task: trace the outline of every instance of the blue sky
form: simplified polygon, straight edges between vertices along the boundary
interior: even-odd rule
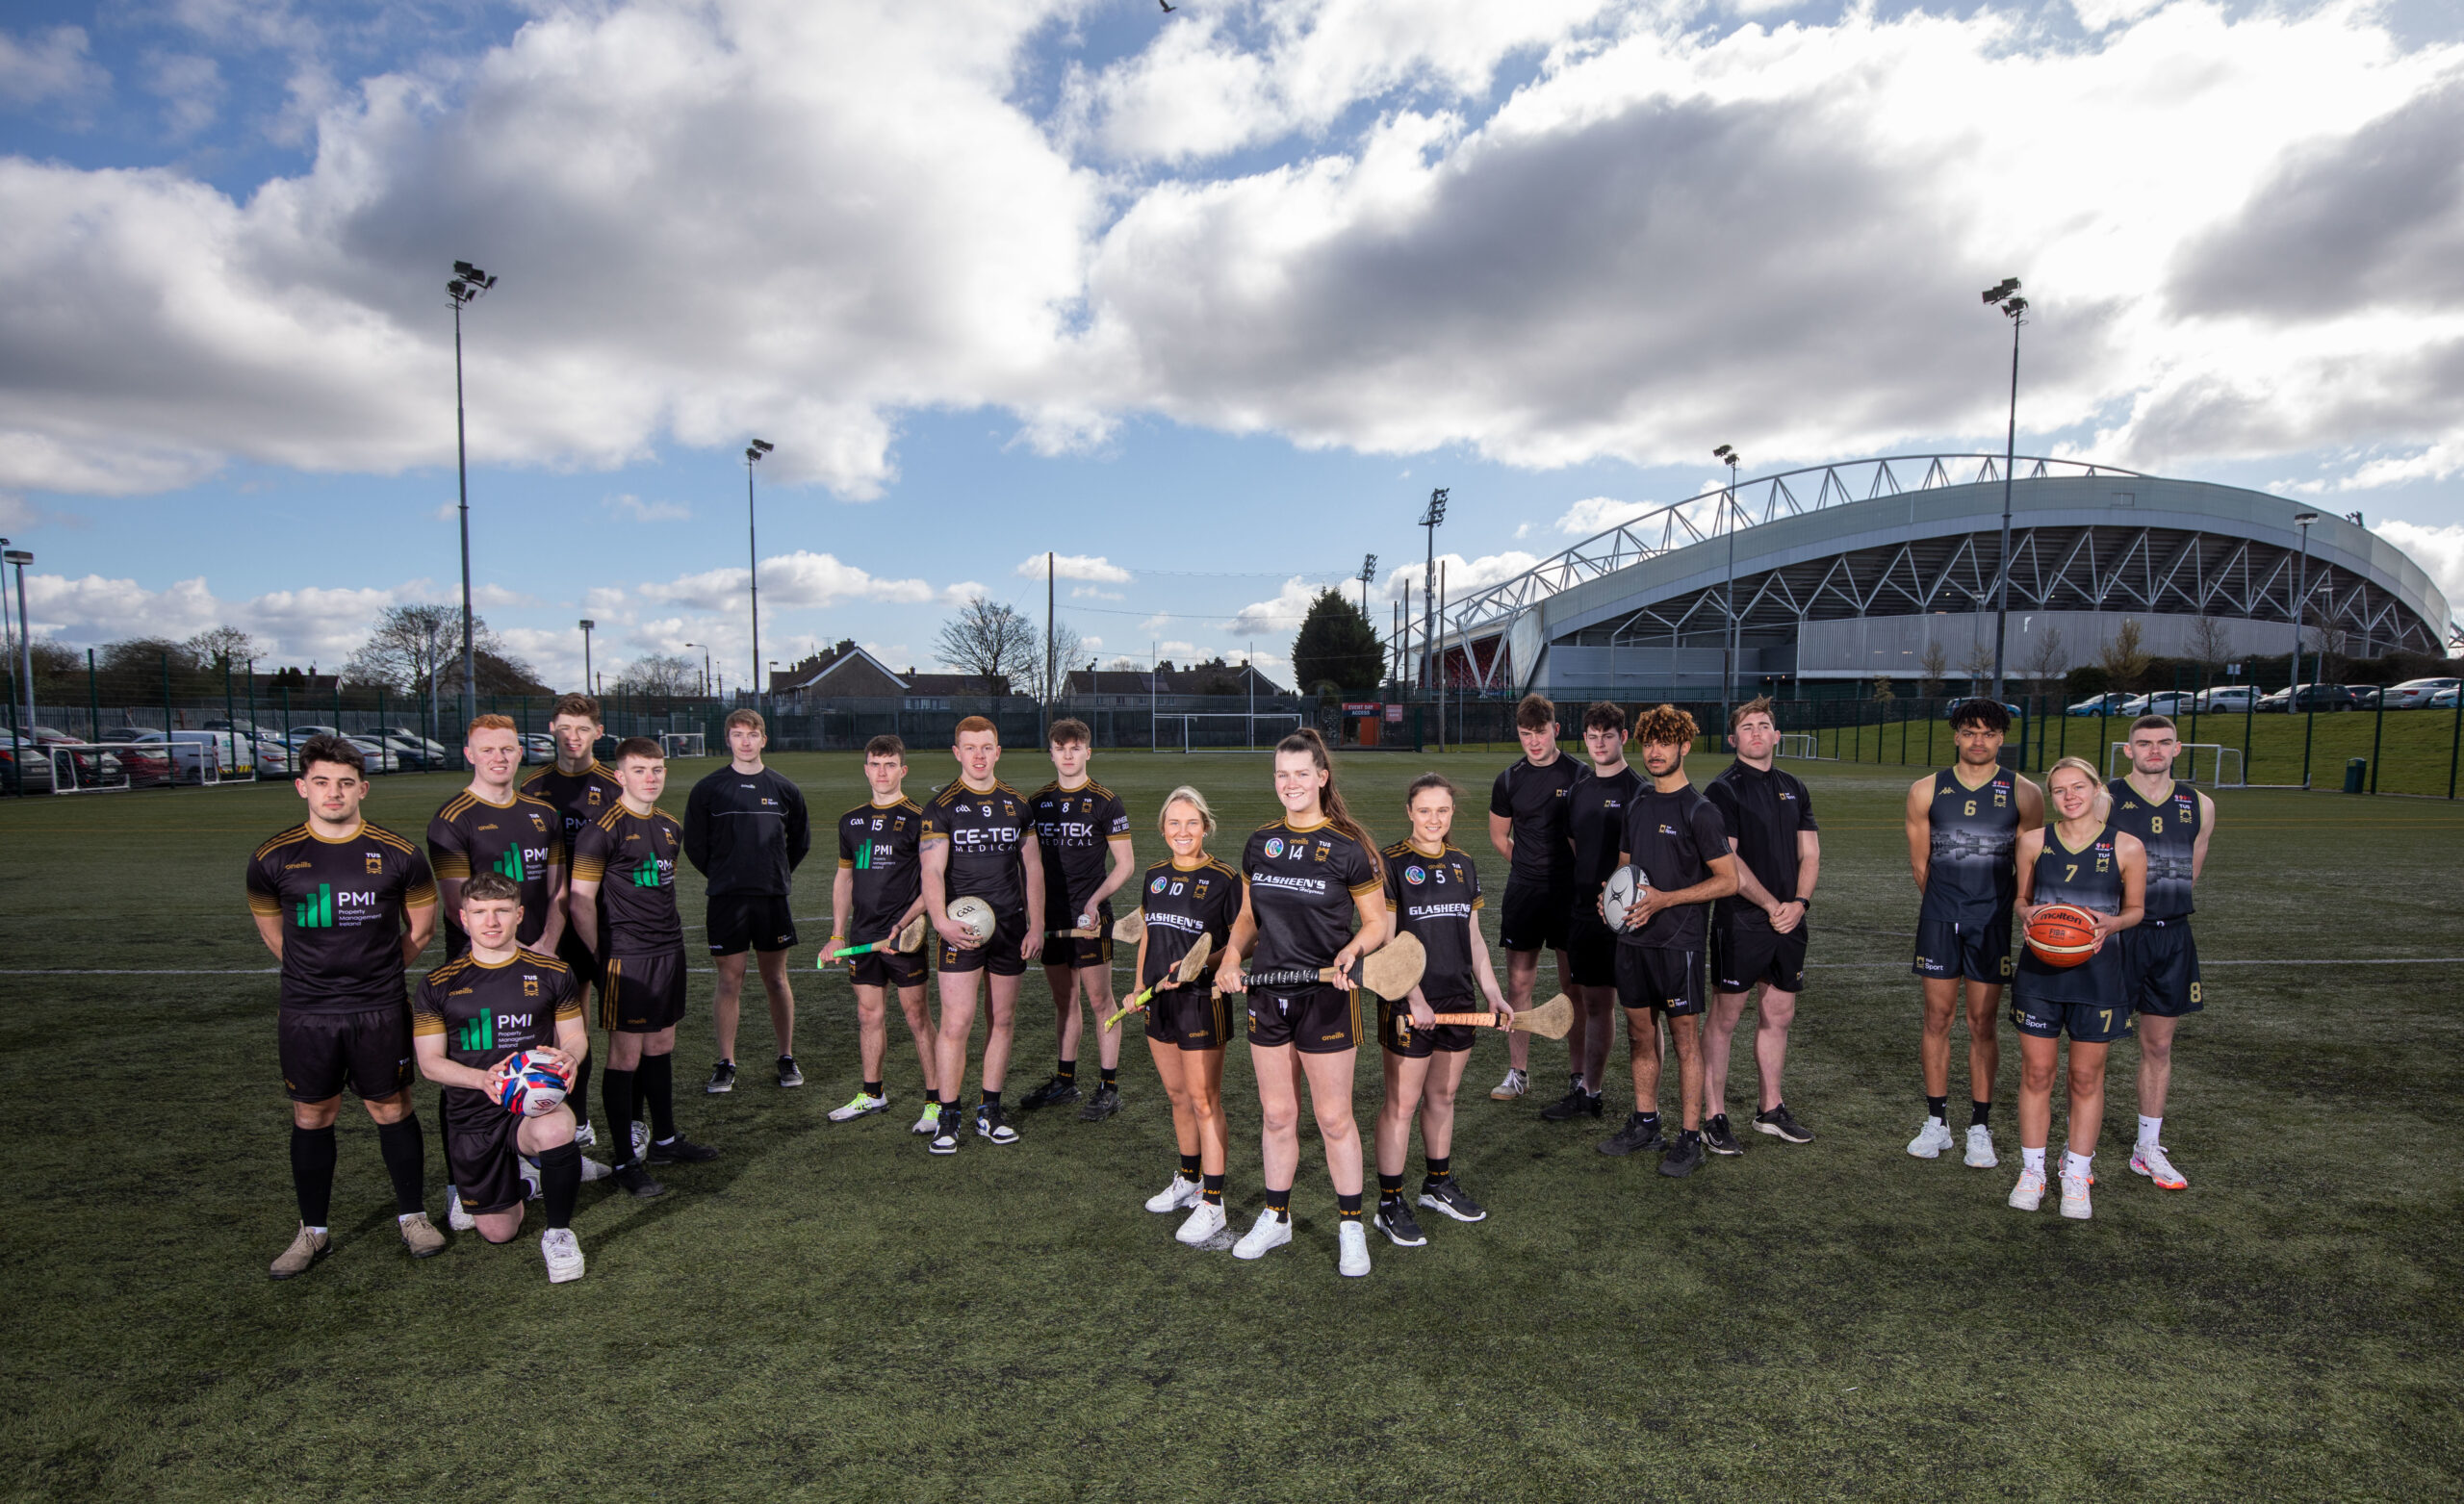
[[[1419,564],[1424,497],[1449,486],[1450,583],[1488,583],[1623,512],[1709,484],[1713,444],[1742,448],[1750,472],[1880,452],[1999,446],[2009,333],[1975,290],[2015,271],[2036,302],[2022,376],[2020,447],[2287,491],[2365,514],[2464,599],[2464,28],[2437,5],[2247,7],[2105,0],[2004,9],[1465,0],[1194,0],[1168,18],[1148,0],[957,0],[932,8],[744,1],[541,6],[31,0],[0,21],[0,240],[20,278],[0,318],[0,531],[36,551],[36,630],[67,643],[242,625],[279,661],[338,662],[384,604],[455,592],[449,264],[468,256],[504,279],[469,316],[475,571],[484,615],[554,680],[578,678],[578,615],[600,621],[599,666],[702,644],[745,675],[743,442],[778,444],[761,475],[764,659],[847,636],[919,668],[953,602],[977,588],[1041,613],[1043,550],[1072,559],[1060,611],[1102,656],[1284,655],[1300,602],[1377,552],[1374,619]]]

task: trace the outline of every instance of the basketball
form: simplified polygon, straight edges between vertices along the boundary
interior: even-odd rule
[[[983,899],[971,895],[952,901],[947,907],[948,917],[980,942],[989,939],[996,928],[996,920],[991,906]]]
[[[1604,922],[1611,930],[1623,929],[1627,912],[1638,895],[1649,887],[1648,880],[1641,867],[1629,865],[1615,870],[1608,879],[1604,895],[1603,915]]]
[[[570,1085],[569,1080],[562,1072],[526,1051],[511,1057],[509,1069],[496,1094],[498,1103],[515,1115],[538,1115],[551,1111],[565,1101]]]
[[[2097,949],[2098,934],[2093,919],[2087,911],[2072,905],[2057,904],[2040,908],[2026,926],[2025,937],[2028,947],[2043,962],[2060,968],[2081,964]]]

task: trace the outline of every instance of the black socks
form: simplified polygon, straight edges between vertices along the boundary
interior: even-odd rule
[[[1223,1199],[1225,1176],[1220,1173],[1202,1175],[1202,1200],[1205,1204],[1220,1207]]]
[[[1442,1157],[1427,1157],[1424,1183],[1424,1188],[1444,1183],[1450,1178],[1450,1155]]]
[[[1100,1082],[1103,1086],[1112,1087],[1116,1087],[1117,1067],[1100,1067]]]
[[[981,1093],[983,1105],[988,1108],[998,1108],[1001,1104],[1001,1090],[986,1089]]]
[[[634,1120],[636,1071],[611,1067],[602,1073],[603,1104],[605,1117],[612,1125],[609,1147],[611,1162],[620,1167],[634,1160],[631,1126]]]
[[[677,1133],[673,1102],[673,1055],[667,1054],[642,1057],[635,1070],[635,1089],[648,1114],[654,1141],[664,1142],[675,1137]]]
[[[291,1139],[291,1161],[300,1217],[303,1225],[321,1228],[328,1225],[332,1184],[337,1159],[336,1130],[331,1125],[321,1129],[307,1129],[294,1125]]]
[[[1978,1102],[1971,1101],[1971,1126],[1989,1125],[1989,1116],[1992,1105],[1990,1101]]]
[[[1338,1194],[1339,1219],[1345,1221],[1359,1221],[1363,1212],[1363,1195],[1359,1192]]]
[[[1289,1203],[1293,1189],[1288,1185],[1279,1189],[1271,1187],[1266,1189],[1267,1209],[1280,1220],[1289,1221]]]
[[[585,1056],[578,1063],[573,1083],[568,1092],[567,1105],[574,1114],[578,1128],[587,1128],[590,1123],[588,1096],[593,1067],[592,1058]]]
[[[1399,1173],[1390,1175],[1381,1171],[1378,1175],[1379,1198],[1382,1202],[1400,1200],[1402,1192],[1403,1176]]]
[[[885,1083],[881,1081],[865,1081],[862,1084],[863,1092],[868,1096],[875,1098],[886,1098]]]
[[[575,1210],[581,1182],[581,1151],[579,1145],[570,1142],[541,1152],[537,1157],[547,1230],[569,1229]]]
[[[1948,1096],[1934,1096],[1930,1095],[1926,1098],[1928,1117],[1936,1121],[1946,1121]]]
[[[424,1211],[424,1143],[418,1119],[414,1112],[394,1123],[378,1125],[379,1149],[397,1196],[398,1215],[408,1215]]]
[[[1055,1074],[1057,1079],[1064,1082],[1074,1083],[1075,1073],[1075,1060],[1068,1058],[1059,1058]]]
[[[1201,1178],[1201,1156],[1194,1154],[1184,1154],[1179,1157],[1179,1178],[1185,1181],[1195,1182]]]

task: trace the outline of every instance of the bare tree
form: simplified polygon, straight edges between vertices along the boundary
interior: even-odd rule
[[[1145,662],[1124,655],[1118,655],[1105,665],[1105,672],[1121,673],[1145,673],[1148,667]]]
[[[1072,668],[1083,667],[1088,656],[1079,634],[1067,622],[1055,620],[1049,637],[1038,632],[1038,643],[1014,682],[1018,690],[1045,703],[1061,699]],[[1053,682],[1045,683],[1046,664],[1050,665]]]
[[[1993,666],[1992,647],[1980,639],[1973,643],[1962,666],[1962,672],[1969,679],[1969,691],[1972,695],[1984,693],[1992,676]]]
[[[201,665],[218,674],[227,669],[244,671],[247,664],[267,651],[247,631],[226,625],[197,634],[187,641],[187,646]]]
[[[1040,635],[1027,617],[1007,603],[993,602],[981,594],[971,597],[940,630],[936,643],[936,658],[955,671],[983,678],[987,699],[995,699],[1006,691],[1010,679],[1023,676],[1032,662],[1040,669]]]
[[[349,657],[341,674],[347,682],[384,686],[400,692],[434,686],[446,662],[458,661],[461,640],[459,608],[441,604],[414,604],[390,606],[381,613],[367,641]]]
[[[2345,628],[2329,627],[2321,632],[2316,650],[2319,682],[2325,683],[2340,682],[2349,662],[2350,636]]]
[[[2221,621],[2201,615],[2194,620],[2187,638],[2188,655],[2203,667],[2213,669],[2228,661],[2232,651],[2230,636]]]
[[[1920,676],[1919,688],[1920,698],[1931,699],[1939,695],[1948,671],[1948,653],[1939,641],[1929,641],[1920,659]]]
[[[634,660],[620,676],[619,687],[635,695],[670,699],[692,695],[698,690],[702,666],[681,656],[654,654]]]
[[[2144,650],[2143,628],[2134,618],[2123,618],[2114,635],[2098,650],[2098,663],[2106,670],[2112,690],[2136,691],[2149,668],[2150,656]]]
[[[2024,667],[2025,676],[2041,684],[2062,677],[2068,666],[2067,650],[2058,625],[2047,624],[2042,631],[2037,634]]]

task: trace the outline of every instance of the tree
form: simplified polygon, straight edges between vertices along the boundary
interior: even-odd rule
[[[1871,699],[1876,701],[1887,701],[1895,699],[1892,689],[1889,675],[1876,675],[1872,681],[1872,690]]]
[[[653,654],[635,660],[625,669],[618,681],[619,689],[635,696],[662,699],[683,698],[698,692],[702,671],[702,664],[680,656]]]
[[[1088,655],[1079,633],[1068,623],[1055,619],[1049,635],[1038,631],[1038,640],[1015,680],[1020,691],[1044,703],[1059,700],[1074,668],[1082,666]],[[1046,666],[1050,664],[1052,682],[1045,683]]]
[[[461,648],[461,624],[459,608],[439,603],[388,606],[379,616],[367,641],[348,658],[341,674],[346,681],[405,692],[435,688],[447,662],[458,663]],[[475,624],[475,640],[481,629]]]
[[[2116,690],[2133,691],[2142,688],[2141,680],[2148,671],[2150,656],[2143,649],[2143,629],[2134,618],[2123,618],[2114,635],[2099,650],[2096,662],[2105,670],[2110,683]]]
[[[1296,636],[1292,651],[1296,674],[1301,685],[1315,690],[1330,684],[1340,692],[1367,692],[1378,687],[1384,667],[1384,650],[1374,626],[1358,605],[1335,589],[1325,589],[1313,600]]]
[[[1920,698],[1931,699],[1939,695],[1948,671],[1948,653],[1939,641],[1929,641],[1920,659],[1920,676],[1919,690]]]
[[[198,663],[218,675],[226,670],[245,672],[247,665],[267,651],[248,632],[226,624],[192,637],[186,645]]]
[[[2187,637],[2188,656],[2203,668],[2211,671],[2219,668],[2230,658],[2232,650],[2230,636],[2221,621],[2201,615],[2194,620]]]
[[[1969,681],[1969,691],[1971,695],[1983,694],[1989,688],[1993,669],[1993,655],[1991,647],[1981,640],[1973,642],[1961,669]]]
[[[1040,634],[1028,618],[1009,604],[994,602],[980,594],[970,597],[956,616],[942,625],[936,644],[936,658],[956,672],[983,678],[986,698],[994,700],[1006,691],[1010,678],[1022,676],[1040,649]]]
[[[2067,650],[2058,626],[2048,624],[2033,643],[2025,667],[2025,676],[2039,684],[2060,677],[2067,667]]]

